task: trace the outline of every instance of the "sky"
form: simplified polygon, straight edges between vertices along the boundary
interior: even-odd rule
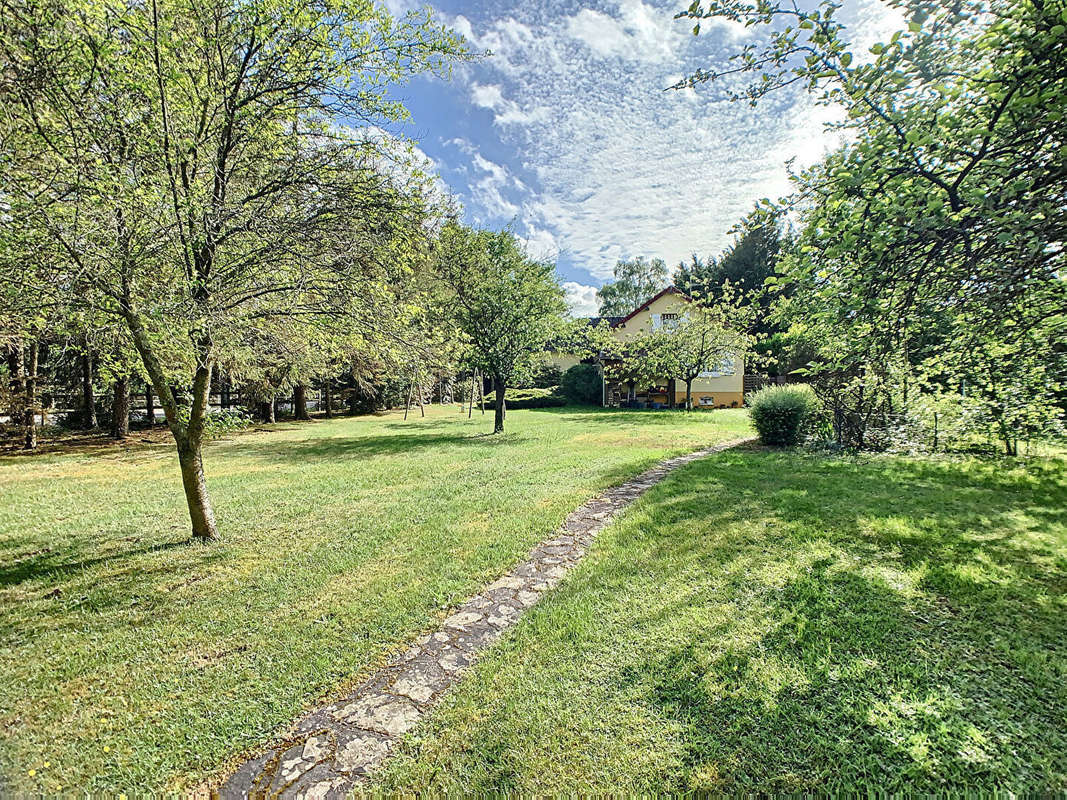
[[[696,68],[722,64],[747,43],[757,41],[752,30],[726,22],[704,22],[700,36],[692,36],[692,23],[673,19],[685,0],[434,0],[433,16],[466,37],[473,51],[487,54],[456,69],[450,81],[423,75],[395,92],[411,112],[412,119],[399,132],[415,141],[445,185],[461,203],[467,223],[496,228],[510,225],[535,257],[553,259],[575,315],[596,314],[595,290],[610,278],[616,260],[640,256],[664,258],[672,268],[692,253],[715,255],[731,242],[730,230],[762,197],[778,198],[789,190],[787,161],[797,168],[810,164],[840,142],[840,133],[825,128],[839,113],[816,105],[800,91],[783,91],[753,106],[727,100],[718,84],[678,91],[666,88]],[[878,0],[845,0],[838,18],[848,26],[857,51],[890,35],[899,18]],[[394,17],[425,6],[418,0],[384,0]]]

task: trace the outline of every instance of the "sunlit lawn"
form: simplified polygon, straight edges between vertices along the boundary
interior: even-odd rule
[[[448,609],[505,571],[587,497],[672,453],[749,433],[744,412],[618,412],[572,409],[509,412],[504,436],[482,437],[492,420],[437,407],[425,420],[386,416],[292,424],[211,444],[206,452],[207,473],[224,539],[212,546],[191,545],[173,449],[165,446],[0,459],[0,791],[51,791],[61,786],[125,791],[191,785],[262,743],[323,694],[352,683],[398,646],[434,624]]]
[[[986,796],[995,788],[1030,794],[1067,791],[1067,462],[1050,458],[1022,466],[1005,461],[828,458],[752,451],[732,451],[690,465],[656,488],[599,538],[586,560],[515,628],[418,732],[385,776],[385,789],[553,792],[835,792],[975,790]]]

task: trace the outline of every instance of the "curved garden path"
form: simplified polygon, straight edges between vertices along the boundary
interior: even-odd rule
[[[618,513],[673,470],[705,456],[752,441],[747,438],[727,442],[662,461],[653,468],[598,495],[571,513],[555,535],[534,547],[523,562],[462,605],[433,632],[423,636],[345,696],[306,715],[295,726],[291,735],[242,765],[213,793],[223,798],[340,798],[367,781],[402,736],[425,717],[480,653],[554,585],[583,557],[595,536]]]

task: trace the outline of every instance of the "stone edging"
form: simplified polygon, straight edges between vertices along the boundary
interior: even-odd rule
[[[299,798],[307,800],[341,797],[369,779],[403,735],[421,721],[482,651],[567,573],[584,555],[596,534],[618,513],[673,470],[705,456],[752,441],[746,437],[662,461],[653,468],[596,496],[569,515],[555,536],[535,546],[524,561],[459,607],[435,632],[419,637],[408,650],[397,656],[343,698],[312,711],[298,722],[293,734],[258,757],[243,763],[212,795],[223,798]]]

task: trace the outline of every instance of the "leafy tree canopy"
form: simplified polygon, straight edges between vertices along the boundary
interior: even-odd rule
[[[204,480],[200,446],[212,374],[221,360],[246,349],[267,321],[285,321],[289,326],[358,325],[370,340],[383,335],[394,315],[393,280],[425,255],[426,196],[410,168],[396,165],[388,138],[371,125],[402,119],[408,113],[383,88],[425,70],[446,73],[451,62],[467,53],[461,39],[423,16],[394,21],[384,10],[362,0],[246,0],[179,0],[130,4],[111,0],[1,0],[0,57],[5,65],[0,83],[0,143],[9,213],[27,241],[4,246],[4,254],[24,252],[32,238],[48,238],[56,258],[27,260],[2,258],[0,266],[11,285],[45,287],[47,296],[18,291],[14,301],[73,311],[86,308],[121,322],[159,396],[177,446],[195,536],[210,540],[218,535]]]
[[[504,431],[504,403],[506,388],[526,380],[550,343],[561,331],[565,309],[564,294],[555,276],[555,264],[530,258],[513,233],[507,230],[498,232],[474,229],[451,222],[441,233],[438,271],[441,279],[450,291],[446,300],[457,325],[469,342],[468,364],[492,379],[496,393],[496,413],[494,432]]]
[[[1012,436],[1005,415],[1010,404],[1045,409],[1064,374],[1061,340],[1067,305],[1067,118],[1067,11],[1062,4],[1037,0],[992,0],[895,2],[907,19],[907,28],[859,53],[829,1],[810,9],[773,1],[697,0],[678,16],[694,19],[724,18],[752,28],[753,37],[726,67],[696,71],[678,86],[721,81],[731,97],[755,103],[786,86],[802,86],[819,102],[844,107],[851,143],[795,177],[796,191],[785,208],[801,221],[799,236],[780,266],[781,319],[803,329],[819,347],[814,366],[841,397],[861,398],[844,415],[869,420],[876,405],[885,419],[901,419],[920,386],[949,386],[965,375],[990,399],[986,409],[1004,436]]]
[[[630,313],[668,285],[669,281],[669,273],[666,263],[660,258],[648,260],[642,256],[629,260],[619,260],[613,269],[614,279],[596,291],[599,302],[599,315],[604,316],[622,316]]]

